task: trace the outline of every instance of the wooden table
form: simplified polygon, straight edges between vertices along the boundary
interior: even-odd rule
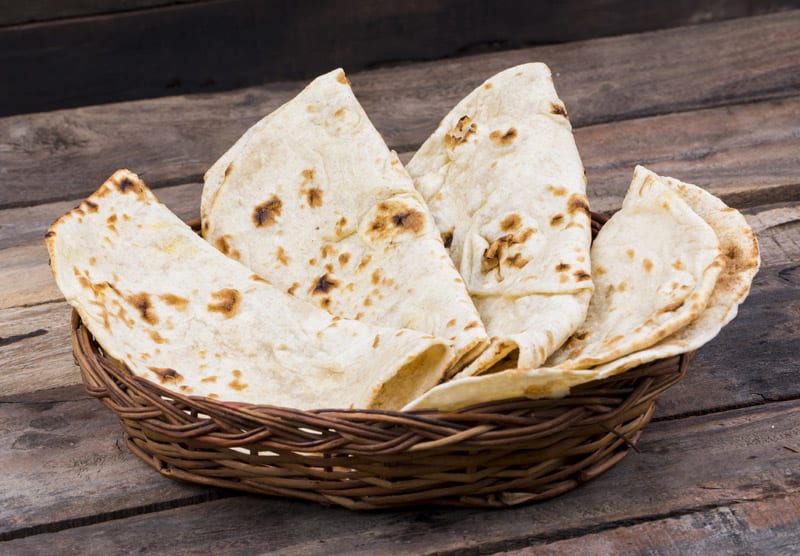
[[[0,118],[0,541],[0,553],[105,554],[124,552],[177,553],[405,554],[564,553],[790,553],[800,551],[800,172],[800,10],[772,15],[351,73],[354,90],[388,143],[407,160],[450,107],[483,79],[508,66],[529,61],[548,62],[568,108],[587,172],[592,209],[608,213],[617,209],[636,163],[705,187],[744,212],[759,238],[764,264],[738,317],[698,354],[685,380],[663,396],[656,416],[634,452],[606,474],[555,500],[502,511],[425,508],[359,513],[297,501],[247,495],[166,480],[127,451],[116,417],[84,393],[68,342],[69,310],[52,280],[42,238],[47,226],[121,166],[139,172],[169,206],[185,219],[198,216],[201,174],[248,126],[298,92],[303,82],[281,83],[205,95],[177,96]]]

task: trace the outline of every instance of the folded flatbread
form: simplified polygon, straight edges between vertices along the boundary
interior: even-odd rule
[[[598,378],[598,372],[593,370],[571,370],[546,368],[536,369],[509,369],[478,376],[470,376],[446,382],[435,387],[405,406],[404,410],[438,409],[440,411],[451,411],[486,403],[524,397],[535,399],[564,397],[569,393],[571,388]]]
[[[600,378],[610,376],[648,362],[673,356],[697,349],[714,338],[722,328],[736,316],[739,306],[747,296],[753,279],[760,265],[759,249],[756,237],[743,215],[700,187],[667,177],[660,177],[662,182],[681,197],[714,231],[719,240],[722,254],[722,269],[707,305],[697,318],[686,326],[652,346],[594,368]],[[646,175],[655,175],[650,172],[640,169]]]
[[[279,405],[298,408],[347,407],[398,409],[440,381],[449,357],[447,343],[416,331],[379,327],[336,317],[273,286],[241,264],[219,253],[162,205],[135,174],[121,169],[78,207],[60,218],[50,228],[46,239],[55,280],[69,303],[73,305],[106,354],[124,363],[131,372],[180,393],[234,401]]]
[[[694,321],[706,307],[724,264],[719,241],[713,229],[670,187],[657,175],[639,166],[636,170],[620,211],[613,215],[599,232],[592,246],[591,256],[595,289],[586,320],[566,343],[548,359],[546,366],[574,369],[588,369],[649,347]]]
[[[591,233],[584,172],[563,102],[558,98],[548,67],[536,62],[510,68],[488,79],[453,108],[408,164],[408,171],[428,204],[450,254],[465,280],[492,342],[488,349],[460,373],[459,377],[483,373],[503,357],[510,367],[537,368],[584,320],[592,290],[589,254]]]
[[[430,213],[396,154],[389,150],[353,94],[344,72],[339,69],[319,77],[296,97],[253,126],[206,172],[201,211],[203,236],[224,253],[236,259],[284,291],[337,315],[383,326],[415,329],[450,341],[452,348],[451,374],[488,343],[484,326],[459,274],[447,254]]]

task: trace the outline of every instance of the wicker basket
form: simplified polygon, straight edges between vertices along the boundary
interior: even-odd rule
[[[652,416],[659,394],[683,378],[694,353],[646,364],[611,378],[575,387],[566,398],[541,400],[519,399],[488,403],[454,412],[420,411],[410,412],[367,410],[299,410],[265,405],[229,404],[205,398],[183,396],[125,372],[116,361],[107,358],[74,311],[71,330],[73,349],[87,392],[97,398],[120,418],[130,450],[165,476],[203,484],[338,505],[353,509],[373,509],[420,504],[484,507],[504,507],[559,496],[605,471],[621,460],[635,444]],[[594,230],[605,220],[595,215]]]

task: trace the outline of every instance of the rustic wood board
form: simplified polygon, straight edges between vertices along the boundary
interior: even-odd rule
[[[7,310],[0,310],[0,400],[6,397],[28,392],[78,384],[81,380],[73,359],[70,337],[70,323],[71,307],[61,300],[53,302]]]
[[[635,0],[567,0],[559,2],[511,0],[489,3],[479,0],[387,0],[369,3],[347,0],[316,2],[313,9],[289,0],[274,0],[264,3],[241,0],[217,0],[0,29],[0,49],[7,74],[16,76],[0,90],[0,115],[170,94],[228,89],[280,79],[309,77],[333,67],[344,66],[353,70],[394,61],[433,59],[462,54],[628,33],[800,7],[796,0],[767,0],[756,3],[740,0],[641,4]],[[34,17],[38,2],[18,2],[22,7],[4,9],[0,23]],[[60,3],[53,11],[56,18],[88,12],[92,7]],[[136,8],[135,3],[127,1],[109,11]],[[111,5],[107,2],[100,2],[96,9]]]
[[[277,554],[371,554],[392,552],[421,554],[463,552],[480,553],[521,548],[537,542],[562,539],[594,532],[599,528],[616,528],[653,520],[673,518],[749,501],[755,502],[791,497],[795,502],[800,490],[800,402],[794,401],[650,424],[639,445],[640,452],[631,454],[609,472],[570,493],[547,502],[504,510],[481,510],[421,508],[358,514],[339,508],[322,508],[312,503],[253,496],[237,496],[139,516],[134,504],[125,504],[126,497],[114,496],[110,485],[108,494],[120,507],[131,508],[129,518],[79,526],[84,518],[74,517],[71,529],[14,540],[3,546],[15,554],[34,553],[45,548],[60,553],[97,554],[143,552],[162,554],[224,553],[228,554],[251,553],[255,550]],[[59,523],[68,516],[56,506],[39,507],[40,519]],[[124,481],[147,482],[146,477],[132,470]],[[121,509],[114,517],[124,517]]]
[[[523,62],[546,61],[554,69],[556,83],[577,127],[626,119],[800,94],[800,10],[767,16],[692,27],[489,54],[356,73],[351,75],[356,94],[391,147],[402,151],[416,149],[432,131],[442,116],[474,86],[501,69]],[[118,167],[128,167],[141,173],[154,188],[194,181],[251,125],[297,93],[305,82],[279,83],[216,94],[181,96],[2,118],[0,122],[0,208],[76,198],[87,195]]]
[[[0,15],[0,27],[37,22],[51,22],[55,20],[85,16],[104,15],[120,12],[151,8],[189,2],[199,0],[27,0],[23,2],[8,2]]]
[[[538,556],[572,554],[614,554],[620,556],[640,554],[764,554],[787,555],[800,553],[800,495],[796,494],[735,504],[613,529],[538,546],[499,553],[495,556]]]
[[[77,517],[107,519],[120,508],[145,508],[149,511],[182,502],[187,503],[214,496],[207,489],[170,480],[161,476],[132,455],[127,448],[122,430],[116,417],[102,405],[79,390],[72,389],[74,399],[55,402],[44,400],[25,403],[0,403],[0,466],[3,470],[0,511],[0,539],[9,531],[35,531],[47,523],[58,522],[64,526]]]
[[[796,135],[800,125],[800,96],[790,98],[601,124],[577,129],[575,135],[589,179],[588,193],[594,211],[607,212],[617,209],[629,183],[634,164],[643,163],[656,171],[702,185],[733,206],[741,208],[775,202],[800,200],[800,179],[796,170],[800,165],[800,138]],[[0,249],[41,241],[48,226],[57,218],[78,204],[81,199],[77,197],[68,200],[0,210]],[[184,219],[199,217],[200,182],[160,188],[157,193],[160,199]],[[97,188],[107,175],[90,185],[88,181],[82,181],[80,187]],[[152,186],[151,172],[141,167],[142,174]],[[401,159],[409,160],[414,152],[401,153]],[[26,183],[32,183],[37,174],[26,177]],[[73,181],[68,187],[77,187]]]

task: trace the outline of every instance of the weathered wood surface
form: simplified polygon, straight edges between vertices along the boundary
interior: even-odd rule
[[[142,508],[155,509],[217,496],[208,489],[183,484],[161,477],[157,472],[146,473],[145,465],[128,452],[122,430],[116,417],[103,406],[77,389],[71,389],[73,399],[57,401],[42,400],[25,403],[2,403],[0,409],[0,462],[3,470],[0,511],[0,540],[9,531],[28,534],[50,522],[68,523],[80,517],[101,516],[94,519],[108,519],[121,508]]]
[[[253,121],[299,89],[300,83],[285,83],[205,96],[167,98],[0,119],[0,257],[0,469],[0,553],[253,553],[318,554],[548,552],[604,551],[650,553],[745,552],[776,553],[796,551],[800,493],[800,134],[800,11],[725,23],[369,71],[353,75],[354,86],[390,143],[407,159],[445,110],[491,72],[537,56],[563,73],[556,76],[577,127],[576,137],[587,167],[594,210],[611,211],[618,206],[635,162],[704,186],[744,212],[759,237],[764,264],[737,319],[699,353],[685,379],[662,396],[655,420],[646,430],[637,453],[584,487],[546,503],[503,511],[418,508],[365,514],[294,501],[249,496],[166,480],[126,450],[116,417],[83,393],[68,345],[69,309],[52,281],[41,236],[48,225],[119,166],[129,164],[160,189],[157,194],[184,219],[197,215],[201,172]]]
[[[314,3],[314,8],[289,0],[254,2],[250,0],[222,0],[172,4],[152,9],[137,9],[167,2],[127,0],[116,6],[111,2],[16,2],[2,10],[0,24],[41,18],[37,11],[52,10],[54,18],[91,14],[93,9],[119,13],[0,28],[0,49],[6,73],[15,79],[6,79],[0,93],[0,115],[180,93],[229,89],[278,79],[305,78],[340,64],[354,70],[395,61],[434,59],[460,54],[639,32],[800,7],[798,0],[766,0],[756,3],[745,0],[707,0],[644,4],[635,0],[567,0],[554,4],[545,0],[503,0],[495,2],[480,0],[385,0],[381,2],[360,2],[356,0],[329,0]]]
[[[103,15],[190,2],[199,0],[27,0],[23,2],[6,2],[0,15],[0,27],[38,22],[52,22],[57,20],[77,17]]]
[[[800,11],[677,29],[474,56],[351,74],[355,92],[390,146],[401,151],[417,148],[447,111],[472,88],[497,71],[522,62],[543,61],[552,65],[557,85],[577,127],[618,120],[797,95],[800,90]],[[291,82],[207,95],[181,96],[0,118],[0,208],[84,197],[116,169],[125,166],[141,174],[155,188],[198,180],[214,160],[253,123],[297,93],[305,82]],[[713,151],[688,150],[695,159],[715,156]],[[781,109],[797,116],[796,103]],[[762,105],[763,117],[776,105]],[[757,129],[768,130],[772,128],[756,124]]]
[[[614,554],[619,556],[649,554],[766,554],[778,556],[788,556],[800,553],[800,495],[792,494],[758,501],[744,502],[683,515],[609,530],[543,545],[537,545],[518,550],[497,553],[497,556],[537,556],[573,554]]]
[[[306,502],[242,496],[214,501],[112,521],[14,540],[3,546],[14,553],[28,554],[44,548],[64,554],[97,554],[143,552],[159,554],[246,554],[255,551],[277,554],[319,554],[446,553],[485,553],[524,547],[535,542],[567,538],[593,532],[599,527],[610,528],[694,513],[743,501],[761,501],[800,494],[800,404],[795,401],[651,424],[639,445],[640,452],[631,454],[610,471],[578,489],[546,503],[499,511],[423,508],[360,514],[339,508],[322,508]],[[56,512],[62,520],[67,515],[53,506],[43,511]],[[124,506],[125,497],[113,497]],[[145,480],[129,476],[125,480]]]

